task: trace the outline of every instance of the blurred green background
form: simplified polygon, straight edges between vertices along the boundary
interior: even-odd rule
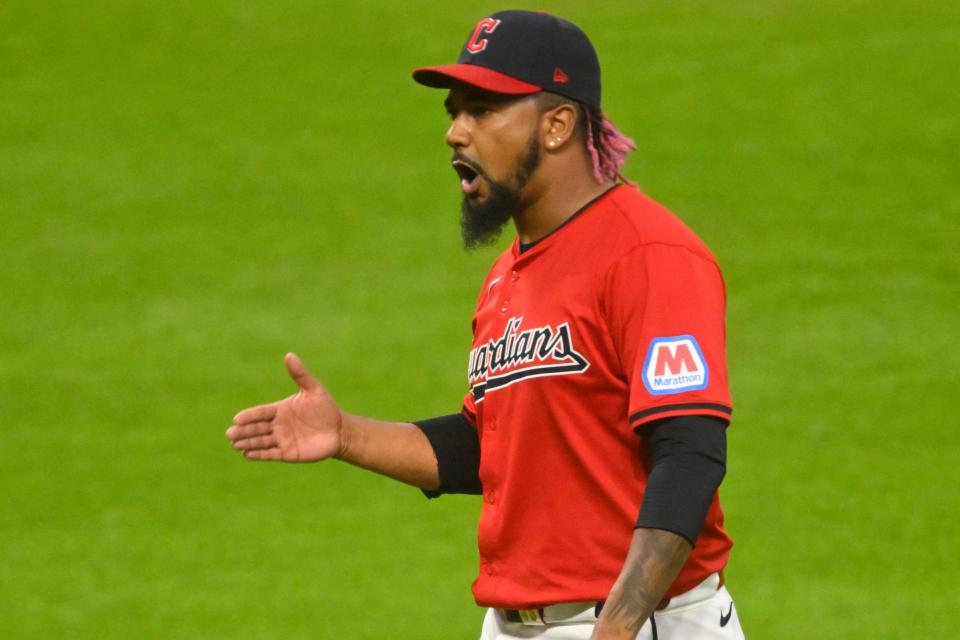
[[[473,298],[496,248],[469,255],[459,247],[457,179],[448,166],[442,94],[410,82],[413,66],[452,61],[476,19],[505,5],[419,2],[69,2],[5,0],[0,12],[0,638],[476,638],[482,613],[471,601],[478,503],[468,496],[427,501],[416,491],[336,462],[306,467],[247,463],[229,449],[222,435],[235,410],[292,393],[280,359],[297,350],[349,411],[395,419],[414,419],[457,410],[463,392]],[[696,229],[723,262],[729,290],[729,357],[736,408],[723,499],[736,545],[727,577],[750,638],[958,638],[960,456],[952,398],[959,376],[960,117],[960,5],[955,2],[616,1],[591,4],[543,0],[535,5],[569,18],[590,33],[603,60],[606,112],[640,145],[626,172]]]

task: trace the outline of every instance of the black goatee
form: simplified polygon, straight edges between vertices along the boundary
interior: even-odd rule
[[[461,231],[464,247],[468,250],[474,250],[494,243],[499,237],[504,226],[519,210],[521,192],[540,163],[540,151],[538,137],[534,134],[530,139],[527,149],[510,184],[495,182],[486,178],[490,186],[490,192],[485,201],[479,202],[468,196],[464,196],[461,205]]]

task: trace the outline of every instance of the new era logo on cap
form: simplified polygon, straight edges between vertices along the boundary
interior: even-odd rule
[[[706,388],[708,383],[708,367],[695,337],[690,335],[659,337],[652,340],[646,358],[643,369],[643,380],[648,392],[654,395],[662,395],[702,389]]]

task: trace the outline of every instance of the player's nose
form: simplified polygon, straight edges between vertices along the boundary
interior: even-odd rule
[[[469,145],[469,129],[466,125],[464,116],[461,114],[454,117],[445,135],[445,141],[447,145],[454,149]]]

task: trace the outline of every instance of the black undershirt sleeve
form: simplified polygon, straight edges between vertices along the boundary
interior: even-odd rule
[[[438,463],[440,486],[437,491],[422,490],[428,498],[434,498],[447,493],[482,494],[482,489],[479,477],[480,448],[478,435],[476,430],[463,414],[453,414],[445,416],[413,422],[426,436],[435,453]]]
[[[707,511],[725,474],[726,466],[726,422],[718,418],[703,416],[682,416],[663,420],[640,428],[639,433],[646,440],[653,452],[653,461],[636,526],[666,530],[679,534],[694,546],[702,528]]]

